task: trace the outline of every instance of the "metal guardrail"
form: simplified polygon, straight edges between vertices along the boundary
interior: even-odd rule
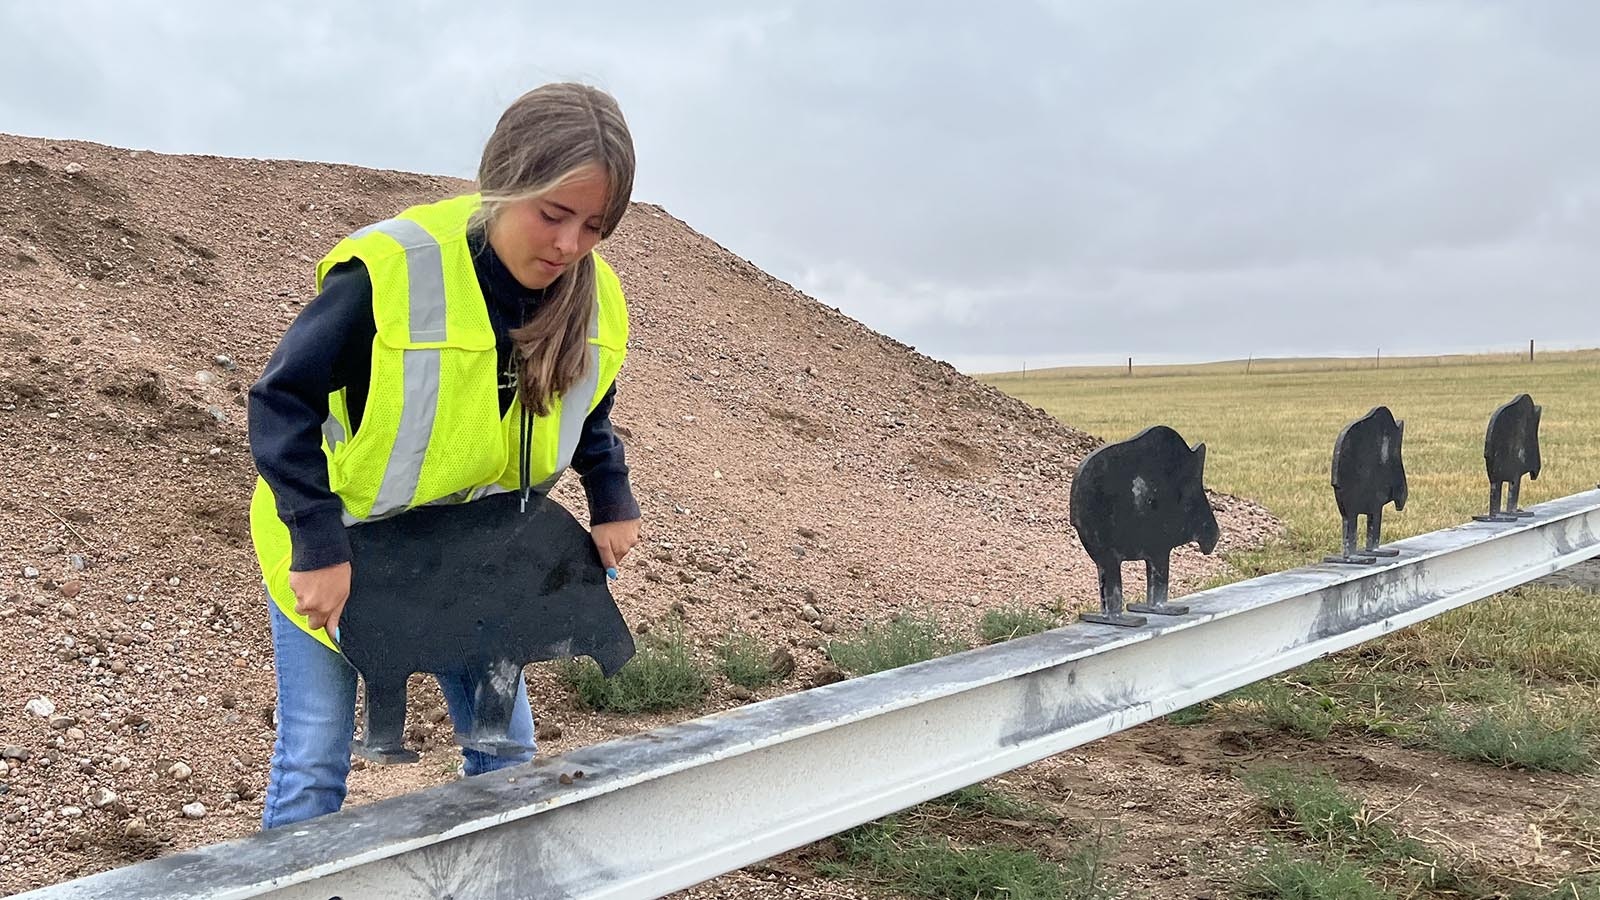
[[[1396,542],[1397,557],[1366,568],[1321,563],[1187,596],[1188,615],[1162,617],[1141,630],[1082,624],[762,702],[227,843],[167,857],[21,895],[28,900],[123,900],[136,897],[299,900],[341,898],[630,898],[662,895],[1104,736],[1506,589],[1600,554],[1600,490],[1534,506],[1531,518],[1502,523],[1473,523]]]

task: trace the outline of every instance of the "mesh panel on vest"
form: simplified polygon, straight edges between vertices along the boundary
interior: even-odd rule
[[[493,352],[469,354],[445,354],[440,382],[468,385],[488,385],[491,389],[450,395],[451,410],[439,409],[433,437],[428,445],[415,500],[417,504],[428,503],[466,489],[491,484],[507,464],[506,451],[502,444],[502,423],[498,406],[496,359]]]

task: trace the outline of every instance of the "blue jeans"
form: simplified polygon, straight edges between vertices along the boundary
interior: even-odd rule
[[[347,661],[291,622],[269,597],[277,689],[277,737],[272,755],[262,825],[266,829],[287,825],[339,810],[346,796],[351,742],[354,733],[357,674]],[[457,732],[469,732],[474,719],[473,700],[474,672],[436,676]],[[464,774],[470,777],[532,760],[533,752],[501,757],[463,748]],[[518,678],[518,694],[509,729],[510,737],[532,748],[534,742],[534,727],[524,679]]]

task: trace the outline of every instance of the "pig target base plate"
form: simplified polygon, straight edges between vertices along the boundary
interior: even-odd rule
[[[1122,613],[1089,612],[1080,614],[1081,621],[1105,625],[1121,627],[1141,627],[1147,624],[1147,619],[1142,616],[1129,615]]]
[[[1391,549],[1377,548],[1367,548],[1345,554],[1325,556],[1323,562],[1328,563],[1351,565],[1375,565],[1379,558],[1393,558],[1399,556],[1399,551]]]

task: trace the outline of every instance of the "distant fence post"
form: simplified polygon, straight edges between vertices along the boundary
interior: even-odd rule
[[[1130,356],[1127,361],[1127,375],[1131,377],[1133,373],[1133,360]]]
[[[1381,348],[1378,348],[1375,358],[1375,368],[1381,368]]]
[[[1534,339],[1529,339],[1528,360],[1530,363],[1534,362]]]
[[[1245,371],[1245,374],[1250,374],[1251,366],[1253,362],[1253,353],[1251,353],[1247,359],[1247,363]]]

